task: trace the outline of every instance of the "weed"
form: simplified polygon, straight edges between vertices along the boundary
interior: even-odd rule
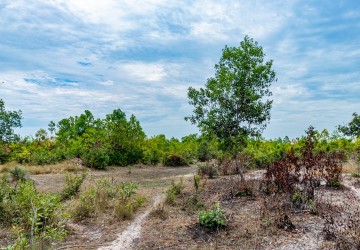
[[[208,228],[213,230],[221,228],[226,226],[226,220],[224,215],[224,211],[221,207],[219,203],[217,203],[214,210],[202,211],[198,214],[199,222],[199,224],[203,227]]]
[[[359,172],[355,173],[352,173],[352,177],[356,178],[360,178],[360,172],[358,173]]]
[[[58,212],[61,207],[59,195],[38,193],[35,188],[34,183],[30,181],[19,181],[15,187],[10,186],[7,180],[7,176],[4,176],[0,184],[0,208],[1,224],[5,226],[11,226],[16,232],[18,239],[14,244],[14,248],[17,249],[24,247],[34,248],[35,244],[41,244],[48,239],[58,239],[64,237],[66,234],[62,217],[58,215]]]
[[[178,183],[176,183],[172,180],[170,187],[167,189],[166,194],[165,202],[172,205],[174,204],[177,196],[181,194],[181,193],[184,188],[183,178],[182,177]]]
[[[145,198],[141,196],[137,195],[137,184],[133,182],[123,182],[118,184],[114,182],[114,179],[106,178],[101,178],[92,185],[80,195],[80,198],[72,213],[75,220],[82,220],[103,213],[112,213],[113,217],[120,220],[128,219],[132,218],[133,214],[139,207],[143,205]]]
[[[127,220],[132,218],[134,213],[133,208],[130,204],[123,204],[123,202],[117,202],[114,207],[114,217],[119,220]]]
[[[23,169],[17,166],[14,169],[10,170],[10,173],[13,181],[17,182],[21,181],[25,181],[27,179],[28,173]]]
[[[161,203],[159,204],[151,210],[149,216],[152,217],[157,218],[162,220],[166,220],[168,217],[168,213],[165,209],[165,207],[164,203]]]
[[[80,190],[80,188],[87,175],[87,173],[85,172],[81,172],[83,173],[79,176],[67,174],[65,176],[65,186],[61,194],[62,199],[65,200],[70,198],[78,194]]]

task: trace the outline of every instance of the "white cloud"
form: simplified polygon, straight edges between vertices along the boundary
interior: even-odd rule
[[[106,80],[108,81],[103,81],[99,82],[100,85],[107,86],[113,86],[114,84],[115,83],[111,80]]]

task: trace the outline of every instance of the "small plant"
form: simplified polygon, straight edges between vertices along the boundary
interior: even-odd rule
[[[182,177],[178,183],[176,183],[172,180],[171,184],[166,193],[166,195],[165,202],[168,204],[174,204],[177,196],[181,194],[181,193],[184,188],[183,179]]]
[[[120,197],[125,201],[126,201],[133,197],[136,193],[138,187],[136,183],[129,181],[131,182],[122,182],[119,187]]]
[[[113,181],[115,180],[108,178],[102,178],[98,180],[80,195],[80,198],[72,212],[74,218],[79,221],[91,217],[107,213],[112,214],[114,219],[123,220],[132,218],[134,212],[144,203],[145,199],[143,196],[137,195],[137,184],[133,182],[123,182],[118,184]]]
[[[358,173],[352,173],[352,177],[356,178],[360,178],[360,172]]]
[[[250,197],[254,198],[255,196],[254,188],[255,182],[252,180],[247,180],[243,181],[238,181],[237,184],[234,189],[235,189],[233,193],[234,193],[236,197]]]
[[[205,165],[198,165],[197,171],[198,175],[203,176],[208,176],[208,178],[212,179],[219,175],[218,170],[217,164],[214,162],[206,162]]]
[[[168,214],[166,210],[165,211],[165,207],[164,203],[161,203],[159,204],[151,210],[150,214],[149,215],[149,216],[163,220],[166,220],[168,218]]]
[[[129,204],[123,204],[123,202],[117,202],[114,207],[114,215],[116,219],[121,220],[128,220],[132,218],[133,216],[134,211],[133,206],[132,206]]]
[[[217,203],[214,210],[202,211],[200,212],[198,216],[199,220],[199,224],[203,227],[207,228],[212,229],[212,230],[221,228],[226,226],[226,220],[224,214],[224,210],[222,210],[219,203]]]
[[[74,176],[67,174],[65,176],[65,181],[66,183],[64,188],[61,194],[62,199],[64,200],[69,199],[74,196],[78,194],[80,190],[80,188],[87,175],[86,172],[84,172],[79,176]]]
[[[18,181],[23,181],[27,179],[27,175],[28,175],[27,171],[25,171],[25,170],[21,168],[16,166],[13,170],[10,171],[11,176],[13,181],[20,182]]]
[[[76,204],[74,208],[73,207],[72,215],[76,221],[80,221],[86,218],[90,217],[95,213],[96,209],[95,200],[96,202],[96,190],[94,186],[92,185],[80,195],[78,203]]]
[[[195,192],[198,193],[200,185],[200,176],[198,175],[194,175],[193,179],[194,177],[194,184]]]

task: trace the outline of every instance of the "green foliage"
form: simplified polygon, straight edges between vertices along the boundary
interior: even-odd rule
[[[87,175],[87,173],[83,171],[81,175],[71,175],[67,173],[65,176],[65,186],[61,194],[62,199],[64,200],[69,199],[74,196],[78,194],[80,190],[80,188],[85,179]]]
[[[164,166],[173,166],[171,167],[182,166],[187,165],[187,164],[183,158],[181,156],[174,153],[171,153],[165,157],[163,162]]]
[[[224,213],[224,211],[221,207],[219,203],[217,203],[214,210],[202,211],[198,214],[199,222],[199,224],[203,227],[214,230],[214,229],[218,229],[226,226],[226,221]]]
[[[11,226],[18,229],[20,237],[15,244],[17,246],[27,245],[32,242],[41,241],[47,239],[57,239],[67,235],[61,218],[58,214],[58,212],[61,207],[59,195],[38,193],[35,188],[33,182],[29,181],[21,181],[14,187],[10,186],[7,181],[7,177],[4,176],[0,184],[0,211],[1,223],[5,226]]]
[[[20,181],[25,181],[27,178],[28,173],[23,169],[17,166],[15,168],[10,171],[11,176],[13,181],[19,182]]]
[[[120,183],[119,187],[119,191],[120,197],[122,200],[127,201],[133,197],[136,193],[136,189],[137,191],[138,187],[136,183],[129,181],[131,182],[124,182]]]
[[[224,147],[236,151],[237,147],[245,144],[245,139],[249,136],[259,135],[270,118],[270,112],[272,101],[264,99],[272,95],[269,89],[272,82],[276,81],[275,73],[272,69],[272,61],[263,62],[265,55],[261,46],[252,39],[246,36],[241,42],[239,47],[225,47],[219,63],[215,65],[215,77],[209,78],[205,87],[198,90],[190,87],[188,92],[189,104],[194,106],[194,115],[184,118],[199,126],[203,132],[216,135]]]
[[[356,114],[358,113],[353,113],[353,119],[347,124],[349,125],[342,126],[338,126],[338,130],[343,133],[343,134],[347,136],[360,137],[360,115]]]
[[[18,127],[22,127],[21,126],[22,113],[21,110],[17,111],[6,111],[5,109],[5,105],[4,101],[0,98],[0,143],[2,143],[7,142],[5,143],[12,142],[18,140],[19,137],[15,134],[14,133],[14,128]]]
[[[109,161],[109,157],[104,149],[94,149],[86,152],[82,157],[84,165],[91,168],[102,169],[107,169]]]
[[[172,180],[170,187],[167,189],[166,194],[165,202],[168,204],[172,205],[175,203],[177,196],[181,194],[184,188],[183,178],[182,177],[178,183],[176,183]]]
[[[137,184],[133,182],[129,182],[115,183],[113,179],[106,178],[102,178],[93,184],[81,194],[78,202],[72,212],[72,215],[75,220],[83,220],[85,219],[101,213],[112,213],[115,219],[127,219],[131,218],[133,213],[143,204],[144,198],[138,195],[137,194]]]

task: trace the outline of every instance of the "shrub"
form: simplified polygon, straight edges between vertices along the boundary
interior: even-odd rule
[[[80,188],[83,182],[87,175],[86,172],[84,172],[79,176],[67,174],[65,176],[65,186],[61,194],[62,199],[65,200],[70,198],[78,194],[80,190]]]
[[[113,179],[103,178],[97,181],[81,194],[79,200],[72,213],[75,220],[83,220],[96,214],[98,215],[102,213],[111,213],[115,219],[130,219],[135,211],[142,205],[145,200],[142,196],[137,195],[137,184],[130,182],[124,182],[116,184]]]
[[[187,165],[187,164],[184,159],[184,158],[176,154],[172,153],[165,157],[163,162],[164,166],[173,166],[171,167],[182,166]]]
[[[27,181],[20,181],[17,186],[11,187],[7,182],[7,178],[3,177],[0,186],[0,211],[1,223],[5,226],[11,226],[18,229],[21,233],[15,245],[21,245],[33,247],[32,243],[40,242],[46,239],[57,239],[66,235],[63,222],[58,214],[58,211],[61,207],[59,195],[38,193],[35,188],[33,182]]]
[[[11,173],[12,180],[17,182],[20,181],[25,181],[27,178],[28,173],[23,169],[19,167],[16,166],[14,169],[10,170],[10,175]]]
[[[198,216],[199,220],[199,224],[203,227],[207,228],[212,229],[212,230],[221,228],[226,226],[226,220],[224,214],[224,210],[222,210],[219,203],[215,204],[215,210],[201,211]]]
[[[131,205],[125,204],[122,202],[118,202],[115,204],[114,211],[114,217],[119,220],[127,220],[132,218],[134,213],[133,208]]]
[[[11,154],[11,150],[10,149],[7,145],[1,144],[0,145],[0,164],[2,164],[6,163],[9,159]]]
[[[96,210],[96,191],[95,186],[92,185],[81,194],[79,200],[75,206],[72,212],[72,215],[76,221],[80,221],[86,218],[88,218],[92,216]]]
[[[218,175],[218,168],[217,163],[213,161],[214,162],[206,162],[205,165],[198,165],[197,170],[198,175],[203,176],[207,176],[211,179]]]
[[[298,155],[292,147],[287,155],[280,160],[268,166],[265,175],[266,187],[267,191],[279,193],[281,192],[293,194],[301,189],[303,197],[307,197],[307,200],[314,199],[314,195],[315,189],[319,186],[321,181],[325,180],[328,186],[340,186],[342,168],[341,163],[344,158],[344,154],[341,152],[334,152],[328,153],[321,151],[315,151],[315,147],[317,142],[315,137],[316,133],[311,126],[307,131],[307,135],[303,140],[303,144]]]
[[[122,200],[127,201],[135,195],[136,195],[136,191],[138,187],[136,183],[129,181],[131,182],[124,182],[120,183],[119,188],[119,193]]]
[[[176,183],[172,180],[170,187],[167,189],[166,194],[165,202],[169,204],[174,204],[177,196],[181,194],[183,189],[184,189],[183,179],[182,177],[178,183]]]
[[[90,150],[84,154],[83,154],[82,158],[84,165],[91,168],[102,169],[107,169],[109,162],[109,157],[104,150],[100,149],[92,149],[94,150]]]

